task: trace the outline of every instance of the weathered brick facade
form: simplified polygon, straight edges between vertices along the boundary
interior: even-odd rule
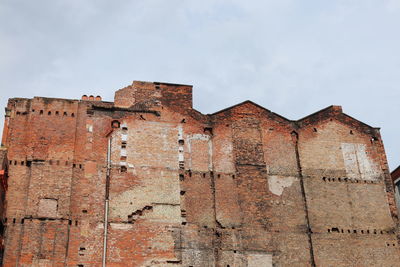
[[[399,266],[399,245],[397,235],[397,216],[392,183],[379,130],[356,120],[343,113],[340,107],[332,106],[297,121],[292,121],[248,101],[210,115],[204,115],[192,108],[192,86],[161,83],[135,82],[115,93],[115,102],[104,102],[98,97],[85,97],[81,100],[72,100],[36,97],[32,99],[13,98],[8,102],[2,143],[7,149],[8,186],[5,215],[4,266],[102,266],[103,261],[109,266],[211,267],[316,266]]]

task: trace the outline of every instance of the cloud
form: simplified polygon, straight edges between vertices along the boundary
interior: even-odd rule
[[[0,71],[1,104],[5,105],[7,98],[17,96],[30,97],[37,95],[56,97],[78,98],[83,94],[101,95],[108,100],[112,100],[114,91],[136,80],[162,81],[194,85],[195,107],[206,114],[249,99],[289,118],[297,119],[332,104],[341,104],[347,113],[373,126],[381,126],[392,169],[399,163],[400,153],[395,123],[398,119],[400,108],[396,101],[399,97],[400,71],[400,37],[396,34],[400,23],[399,1],[391,0],[379,1],[375,0],[297,1],[292,0],[274,1],[205,0],[201,1],[185,0],[149,0],[127,1],[88,0],[84,1],[72,0],[27,2],[19,0],[5,0],[0,3]]]

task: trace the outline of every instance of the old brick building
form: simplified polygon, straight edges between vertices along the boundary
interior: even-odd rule
[[[289,120],[249,101],[244,102],[213,114],[205,115],[192,108],[192,86],[161,83],[136,82],[116,92],[114,102],[103,102],[100,97],[83,97],[81,101],[38,97],[31,99],[13,98],[8,101],[2,144],[7,150],[4,168],[8,170],[2,181],[7,192],[5,206],[4,266],[141,266],[184,267],[339,266],[399,266],[399,245],[397,235],[397,216],[393,187],[379,130],[369,126],[343,113],[339,106],[332,106],[297,121]]]

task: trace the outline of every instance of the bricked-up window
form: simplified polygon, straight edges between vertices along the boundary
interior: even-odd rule
[[[58,200],[56,199],[46,198],[42,198],[44,199],[40,199],[39,203],[38,212],[38,217],[45,218],[55,218],[57,215],[58,204]]]

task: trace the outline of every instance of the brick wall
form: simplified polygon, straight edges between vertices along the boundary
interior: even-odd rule
[[[7,148],[8,188],[6,200],[6,221],[4,266],[101,266],[104,252],[107,266],[221,266],[225,267],[292,266],[396,266],[399,253],[397,233],[397,213],[384,150],[379,131],[344,114],[340,107],[333,106],[298,121],[291,121],[249,101],[210,115],[204,115],[192,109],[192,86],[161,83],[135,82],[116,92],[114,103],[87,98],[75,100],[40,98],[9,100],[3,143]]]

